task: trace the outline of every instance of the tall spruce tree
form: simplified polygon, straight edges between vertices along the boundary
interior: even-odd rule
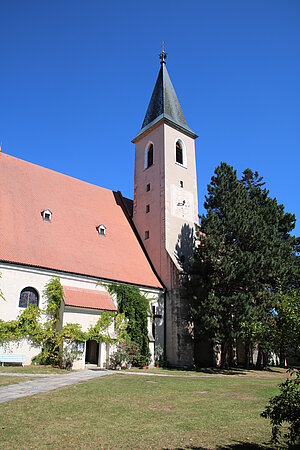
[[[221,351],[221,367],[229,367],[233,362],[233,344],[237,337],[243,337],[246,350],[246,365],[249,360],[249,349],[254,336],[253,329],[255,324],[262,324],[271,313],[274,303],[274,293],[279,280],[282,288],[289,289],[293,283],[297,283],[297,260],[295,254],[295,239],[289,234],[295,225],[295,217],[291,214],[285,214],[283,206],[277,204],[276,199],[270,198],[261,177],[249,169],[245,170],[241,181],[237,177],[236,171],[226,163],[222,163],[216,169],[209,185],[205,203],[206,215],[202,215],[195,248],[190,267],[188,289],[193,302],[193,310],[196,328],[195,333],[201,339],[209,339],[213,345],[219,344]]]

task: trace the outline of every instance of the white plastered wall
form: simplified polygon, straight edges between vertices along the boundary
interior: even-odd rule
[[[0,319],[6,321],[15,320],[24,310],[24,308],[19,308],[19,300],[20,292],[26,287],[32,287],[37,290],[39,297],[39,308],[45,309],[46,303],[43,297],[43,291],[46,284],[50,281],[53,276],[58,276],[63,286],[73,287],[101,291],[105,291],[105,282],[98,284],[98,279],[90,277],[57,272],[45,269],[33,268],[14,264],[0,263],[0,271],[2,275],[0,279],[0,288],[4,294],[5,301],[0,299]],[[80,323],[84,332],[91,326],[95,325],[100,316],[101,311],[91,309],[67,307],[64,306],[62,313],[62,327],[68,323]],[[26,365],[30,364],[32,358],[40,352],[40,348],[33,345],[26,340],[22,340],[22,342],[0,345],[0,353],[12,353],[26,356]],[[149,288],[143,288],[142,291],[147,294],[150,302],[156,305],[158,309],[163,310],[163,303],[161,291]],[[101,346],[99,362],[103,368],[106,358],[106,345],[104,342]],[[161,323],[157,323],[157,333],[160,343],[163,347],[163,320]],[[81,360],[75,361],[74,366],[77,369],[85,367],[85,352],[84,350]],[[113,324],[110,331],[113,332]]]

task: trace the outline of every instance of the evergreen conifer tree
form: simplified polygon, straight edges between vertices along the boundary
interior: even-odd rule
[[[264,337],[262,344],[266,344],[268,334],[266,324],[272,317],[274,298],[278,284],[286,291],[297,284],[299,279],[297,269],[298,260],[295,253],[297,242],[290,234],[295,225],[295,216],[284,212],[284,205],[278,205],[276,199],[269,197],[269,192],[265,189],[262,177],[248,169],[244,171],[242,179],[238,179],[235,170],[226,163],[222,163],[216,169],[209,185],[205,203],[206,215],[202,215],[195,248],[190,267],[188,288],[193,299],[193,310],[197,335],[201,339],[209,339],[213,345],[219,344],[221,352],[221,367],[228,367],[233,364],[233,348],[237,338],[243,338],[246,351],[246,365],[249,364],[250,349],[255,336]]]

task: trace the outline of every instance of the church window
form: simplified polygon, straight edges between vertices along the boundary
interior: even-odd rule
[[[43,210],[41,213],[43,220],[47,222],[51,222],[52,214],[52,213],[48,208],[47,210]]]
[[[151,187],[150,183],[149,182],[146,186],[146,191],[149,192]]]
[[[106,228],[105,225],[102,224],[97,227],[96,228],[98,232],[99,235],[101,236],[105,236],[106,232]]]
[[[145,159],[144,168],[146,169],[152,166],[153,164],[153,158],[154,148],[153,143],[149,143],[146,148],[145,151]]]
[[[148,203],[146,206],[146,213],[149,213],[150,211],[150,206]]]
[[[150,234],[149,236],[149,230],[148,230],[146,231],[145,232],[145,240],[149,239]]]
[[[26,287],[21,291],[19,301],[19,307],[24,308],[28,308],[26,307],[30,305],[34,305],[38,306],[38,302],[39,298],[38,293],[34,288],[30,287]]]
[[[186,148],[184,143],[181,139],[177,139],[175,142],[175,159],[176,163],[186,168],[188,168],[187,167]]]
[[[153,144],[150,144],[149,148],[148,149],[148,167],[152,166],[153,164]]]
[[[179,141],[177,141],[176,144],[176,162],[180,164],[183,164],[183,150],[181,145]]]

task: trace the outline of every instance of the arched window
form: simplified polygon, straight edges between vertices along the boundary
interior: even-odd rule
[[[28,305],[34,305],[38,306],[38,302],[39,298],[38,293],[34,288],[30,287],[26,287],[21,291],[19,301],[19,307],[23,308],[27,308]]]
[[[176,162],[180,164],[183,164],[183,149],[181,144],[180,141],[177,141],[176,144]]]
[[[187,162],[186,147],[184,142],[180,139],[176,139],[174,143],[175,158],[175,162],[180,165],[186,168],[187,168]]]
[[[153,158],[154,148],[152,143],[151,143],[149,144],[148,144],[145,150],[145,162],[144,167],[145,169],[148,168],[153,165]]]

